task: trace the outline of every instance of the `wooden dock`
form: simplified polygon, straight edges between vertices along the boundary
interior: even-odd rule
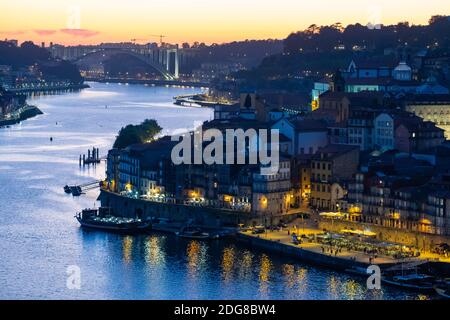
[[[101,159],[99,155],[99,148],[97,148],[93,147],[92,150],[88,150],[88,153],[86,157],[86,154],[80,155],[79,160],[79,166],[83,166],[93,164],[97,164],[101,162]]]
[[[64,186],[64,190],[66,194],[71,194],[74,196],[79,196],[86,193],[86,191],[91,190],[97,188],[99,188],[102,182],[103,181],[98,180],[80,185],[76,185],[70,186],[68,185]]]

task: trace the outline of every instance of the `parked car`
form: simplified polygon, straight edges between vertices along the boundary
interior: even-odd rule
[[[252,230],[252,234],[260,234],[265,232],[265,227],[263,226],[255,226]]]

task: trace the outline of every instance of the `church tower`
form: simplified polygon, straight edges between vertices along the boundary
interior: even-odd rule
[[[338,69],[333,76],[331,81],[330,84],[330,91],[333,92],[345,92],[345,81],[340,71]]]

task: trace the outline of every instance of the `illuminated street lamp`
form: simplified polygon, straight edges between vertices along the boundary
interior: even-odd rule
[[[263,207],[264,209],[268,207],[267,206],[268,201],[266,197],[264,195],[261,200],[262,205],[262,209]]]

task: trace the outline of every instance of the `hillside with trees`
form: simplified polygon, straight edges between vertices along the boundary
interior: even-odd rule
[[[364,26],[359,23],[343,27],[341,23],[337,23],[327,26],[322,26],[312,25],[305,30],[290,34],[284,41],[284,53],[289,54],[294,54],[304,52],[329,52],[341,48],[348,50],[352,50],[356,49],[376,53],[382,53],[385,48],[395,48],[399,46],[407,46],[413,48],[439,47],[450,48],[450,19],[446,16],[434,16],[430,18],[428,25],[411,25],[407,22],[402,22],[395,25],[381,25],[378,27],[371,27]]]
[[[289,90],[292,86],[292,81],[297,82],[300,91],[310,90],[303,85],[310,86],[310,82],[304,79],[319,79],[333,72],[337,69],[346,67],[353,57],[368,58],[376,58],[377,56],[409,54],[426,49],[429,55],[450,56],[450,18],[446,16],[432,16],[428,25],[411,25],[406,22],[399,23],[395,25],[379,26],[370,28],[357,23],[343,27],[341,23],[324,26],[311,25],[305,30],[292,33],[283,42],[283,52],[264,58],[259,66],[249,70],[239,72],[234,76],[247,86],[259,87],[268,87],[284,79],[286,85],[284,89]]]

